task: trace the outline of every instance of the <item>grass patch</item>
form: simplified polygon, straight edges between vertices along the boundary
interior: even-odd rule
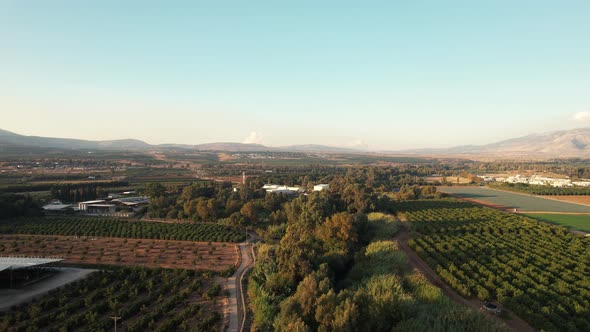
[[[590,232],[590,215],[581,215],[559,214],[527,214],[527,216],[546,222],[560,225],[569,228],[586,232]]]

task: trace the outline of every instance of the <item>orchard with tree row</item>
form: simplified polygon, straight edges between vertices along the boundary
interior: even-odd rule
[[[245,232],[240,228],[213,223],[164,223],[106,218],[80,217],[37,217],[0,220],[0,234],[31,234],[77,236],[135,238],[171,240],[228,242],[239,242],[245,239]]]
[[[575,187],[555,187],[548,185],[534,185],[519,183],[492,183],[488,185],[493,188],[518,192],[534,195],[590,195],[590,188],[574,186]]]
[[[118,328],[125,331],[219,331],[221,318],[215,303],[220,295],[220,286],[214,284],[210,274],[195,271],[136,268],[118,268],[114,270],[94,272],[87,278],[73,282],[66,287],[56,288],[34,302],[12,307],[8,312],[0,314],[0,331],[69,331],[82,329],[88,331],[111,331],[114,323],[110,316],[122,317],[118,322]]]
[[[409,241],[409,245],[452,287],[465,297],[475,296],[481,300],[491,300],[499,302],[538,329],[550,331],[590,331],[590,239],[569,233],[566,229],[529,218],[505,213],[496,210],[448,200],[442,201],[416,202],[401,208],[398,214],[402,219],[410,223],[419,236]]]

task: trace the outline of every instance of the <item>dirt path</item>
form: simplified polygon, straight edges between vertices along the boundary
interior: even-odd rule
[[[456,292],[442,280],[432,268],[425,262],[409,247],[407,243],[410,237],[410,233],[403,227],[400,232],[393,239],[398,241],[399,247],[406,255],[411,268],[419,271],[434,285],[440,288],[446,296],[456,303],[470,307],[475,310],[479,310],[481,306],[481,302],[478,298],[467,299],[463,297]],[[490,314],[488,316],[504,323],[513,331],[524,332],[535,331],[529,324],[512,313],[510,314],[511,319],[507,320],[503,319],[494,315]]]

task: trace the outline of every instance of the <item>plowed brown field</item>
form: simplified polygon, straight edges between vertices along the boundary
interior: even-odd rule
[[[237,246],[231,243],[178,241],[143,239],[103,238],[36,235],[0,235],[0,256],[27,256],[60,257],[65,259],[64,263],[118,265],[171,268],[180,268],[185,269],[223,271],[235,266],[238,262]]]

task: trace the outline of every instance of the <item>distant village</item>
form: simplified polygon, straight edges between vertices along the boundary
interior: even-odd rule
[[[576,186],[583,187],[590,187],[590,180],[577,181],[573,181],[568,178],[554,178],[537,175],[533,175],[528,177],[518,174],[518,175],[506,177],[496,177],[485,175],[479,177],[485,182],[493,182],[516,183],[534,185],[542,185],[562,188],[567,187],[572,187]]]

